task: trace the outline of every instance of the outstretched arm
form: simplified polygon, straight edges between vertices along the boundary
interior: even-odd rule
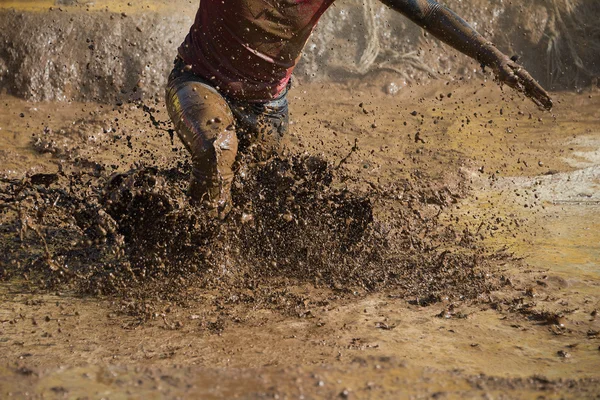
[[[542,106],[548,110],[552,108],[552,101],[548,94],[531,76],[525,69],[497,49],[492,43],[488,41],[476,31],[465,21],[451,10],[433,0],[380,0],[386,5],[402,14],[437,38],[486,66],[492,68],[500,81],[522,92],[529,97],[538,105]]]

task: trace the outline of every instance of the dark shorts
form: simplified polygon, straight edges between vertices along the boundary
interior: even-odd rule
[[[235,119],[235,126],[239,142],[239,149],[244,152],[254,141],[264,142],[267,147],[273,149],[280,147],[283,138],[288,131],[289,123],[289,112],[287,94],[290,84],[283,94],[277,98],[266,102],[252,102],[234,99],[219,93],[227,103]],[[195,81],[214,89],[218,92],[211,82],[186,70],[184,61],[178,57],[174,63],[174,67],[169,77],[169,84],[175,81]]]

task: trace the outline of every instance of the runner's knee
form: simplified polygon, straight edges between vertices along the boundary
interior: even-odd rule
[[[219,159],[233,164],[237,150],[237,138],[235,132],[234,118],[226,102],[215,90],[200,82],[190,81],[178,83],[176,78],[175,82],[170,82],[167,88],[167,110],[174,124],[179,137],[185,146],[191,154],[194,165],[198,167],[215,165]]]

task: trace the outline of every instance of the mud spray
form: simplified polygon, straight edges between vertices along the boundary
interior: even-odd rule
[[[543,115],[513,92],[502,91],[476,68],[375,2],[349,1],[331,10],[314,35],[298,73],[304,84],[290,91],[292,155],[259,163],[241,159],[236,168],[232,211],[223,222],[207,219],[202,209],[190,206],[186,193],[190,169],[185,150],[173,137],[162,102],[165,74],[170,69],[174,46],[184,35],[197,4],[179,0],[132,2],[33,1],[3,3],[0,34],[0,155],[3,161],[0,182],[0,344],[7,363],[0,365],[0,393],[81,397],[126,392],[149,396],[205,398],[311,398],[492,397],[507,398],[560,397],[597,398],[599,341],[597,248],[598,110],[598,6],[594,2],[559,0],[531,2],[447,2],[509,53],[521,55],[527,69],[552,89],[577,89],[577,93],[556,93],[556,113]],[[57,102],[32,104],[12,97]]]
[[[437,217],[445,206],[455,202],[459,195],[446,188],[421,190],[406,179],[384,190],[360,189],[365,183],[350,177],[343,169],[317,157],[299,154],[285,159],[276,158],[261,164],[240,165],[233,190],[234,208],[224,222],[207,219],[202,209],[190,206],[186,194],[189,166],[167,169],[146,166],[113,176],[105,171],[47,174],[36,174],[21,180],[2,179],[4,241],[2,276],[23,278],[47,289],[60,290],[72,289],[83,294],[123,296],[132,311],[152,311],[149,306],[154,300],[186,302],[190,289],[218,289],[223,299],[255,303],[262,307],[281,306],[288,312],[301,312],[302,304],[285,290],[291,285],[309,284],[330,290],[338,295],[386,290],[423,305],[446,299],[483,299],[497,283],[492,277],[490,259],[469,231],[457,232],[451,224],[443,224]],[[278,301],[273,301],[273,293],[278,293]]]
[[[276,382],[271,394],[308,393],[331,399],[350,387],[380,398],[406,389],[383,381],[398,376],[417,384],[412,392],[419,396],[434,391],[492,393],[508,390],[592,395],[597,392],[597,288],[592,277],[577,281],[572,269],[562,278],[543,268],[522,265],[520,248],[543,229],[550,208],[543,182],[568,181],[570,168],[557,157],[574,134],[562,127],[582,112],[595,116],[599,110],[594,96],[570,94],[559,123],[530,118],[527,108],[502,101],[503,94],[491,83],[485,89],[487,105],[473,86],[457,82],[417,93],[427,98],[421,105],[412,97],[400,98],[390,111],[388,95],[337,87],[316,106],[310,97],[296,100],[291,133],[295,154],[263,163],[238,163],[233,195],[234,208],[223,223],[206,220],[202,209],[189,206],[187,153],[177,141],[171,141],[160,102],[148,107],[133,102],[113,106],[30,104],[13,99],[3,100],[11,111],[2,128],[15,133],[2,136],[7,164],[0,185],[1,271],[4,283],[2,321],[7,355],[6,390],[24,394],[33,383],[78,393],[86,393],[88,381],[80,379],[83,373],[96,377],[97,392],[121,389],[103,377],[114,373],[137,389],[140,366],[181,380],[160,392],[169,397],[174,389],[190,394],[189,384],[212,391],[211,376],[231,377],[230,390],[246,375],[258,371]],[[56,375],[57,365],[81,365],[81,360],[108,365],[103,373],[88,366]],[[258,393],[269,383],[251,380],[239,393]],[[464,373],[438,372],[432,378],[419,368],[466,368]],[[573,125],[583,137],[594,129],[596,118]],[[305,383],[284,389],[291,377],[303,377]],[[277,367],[307,365],[305,371],[279,371]],[[131,372],[113,371],[115,365],[133,368]],[[320,87],[302,87],[310,93],[323,92]],[[573,143],[574,154],[589,148]],[[172,364],[188,366],[188,372],[173,369]],[[578,186],[571,191],[576,200],[583,189]],[[470,160],[454,148],[468,149]],[[326,116],[321,110],[327,105],[334,109]],[[368,384],[382,381],[380,390]],[[398,123],[408,132],[396,132]]]

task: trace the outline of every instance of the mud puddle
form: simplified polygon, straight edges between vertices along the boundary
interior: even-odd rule
[[[135,103],[112,107],[87,105],[49,112],[39,105],[40,114],[26,112],[29,104],[6,98],[10,104],[2,126],[11,128],[5,151],[13,165],[4,172],[2,230],[4,284],[2,291],[2,347],[7,356],[4,392],[23,393],[33,385],[35,394],[76,396],[88,380],[98,398],[154,390],[170,397],[197,394],[246,398],[274,397],[369,397],[481,395],[594,397],[598,392],[596,365],[598,361],[597,276],[568,266],[578,256],[571,252],[555,262],[582,285],[568,281],[544,261],[548,253],[534,239],[555,231],[548,216],[564,205],[535,197],[531,182],[576,174],[582,166],[569,163],[569,157],[585,149],[573,143],[562,152],[574,134],[584,140],[597,125],[591,117],[566,134],[563,127],[580,111],[593,117],[597,99],[565,94],[568,104],[552,118],[518,102],[505,102],[490,84],[491,95],[458,83],[388,97],[371,88],[330,88],[332,98],[319,97],[330,111],[324,114],[311,93],[322,92],[319,86],[306,86],[293,95],[292,128],[296,156],[251,167],[237,179],[235,208],[225,224],[212,225],[185,202],[186,155],[165,131],[155,129],[144,110]],[[584,253],[593,272],[595,246],[582,247]],[[593,228],[593,213],[583,212],[583,227]],[[155,117],[166,118],[157,103]],[[207,387],[218,376],[222,385]]]

